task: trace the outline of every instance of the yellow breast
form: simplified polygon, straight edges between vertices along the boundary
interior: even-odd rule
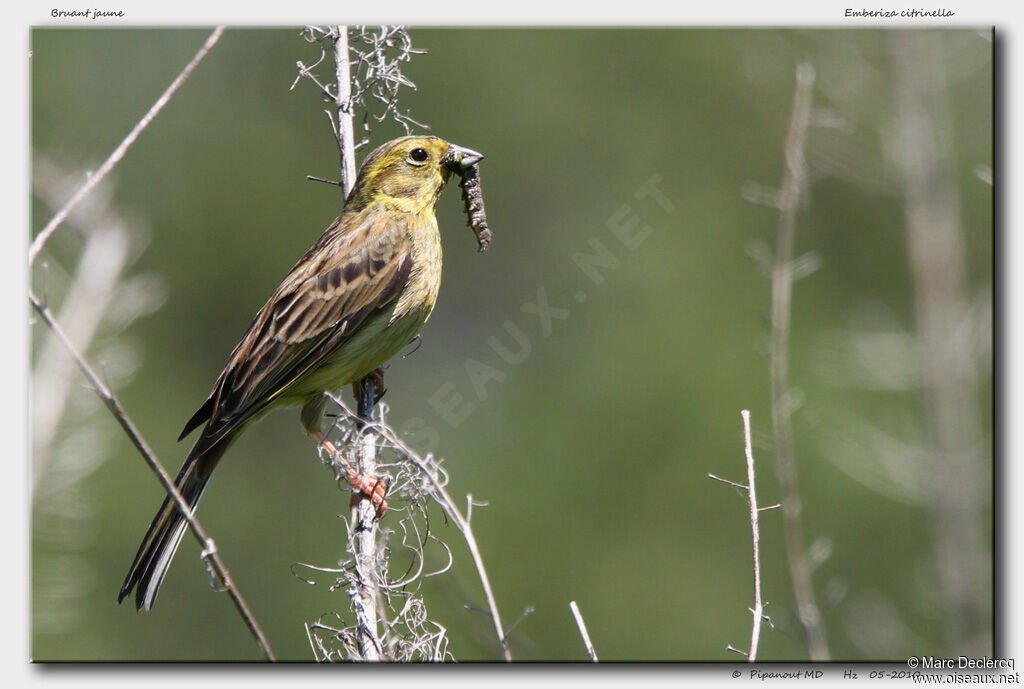
[[[417,216],[416,221],[409,224],[412,266],[407,285],[399,297],[391,319],[392,323],[407,318],[414,320],[422,319],[420,326],[428,319],[436,301],[440,287],[442,267],[442,250],[436,218],[432,209]]]

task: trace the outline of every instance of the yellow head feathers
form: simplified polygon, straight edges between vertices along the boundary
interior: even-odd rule
[[[408,212],[418,213],[432,208],[452,171],[474,164],[482,158],[480,154],[451,144],[435,136],[408,136],[389,141],[371,152],[364,161],[346,205],[353,210],[375,204],[379,204]]]

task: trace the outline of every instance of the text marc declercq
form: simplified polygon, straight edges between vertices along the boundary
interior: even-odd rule
[[[955,658],[941,658],[922,656],[920,660],[920,668],[926,669],[1014,669],[1014,659],[973,658],[962,656]]]

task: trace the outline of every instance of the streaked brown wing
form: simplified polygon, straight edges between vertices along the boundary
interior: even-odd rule
[[[294,382],[353,335],[370,313],[389,304],[406,286],[412,265],[404,218],[389,218],[387,227],[380,226],[380,218],[372,218],[353,227],[332,226],[294,267],[259,313],[234,351],[207,401],[186,425],[181,438],[208,420],[210,425],[205,434],[213,442],[266,407]]]

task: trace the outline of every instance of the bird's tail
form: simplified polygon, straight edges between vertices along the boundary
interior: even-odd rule
[[[137,610],[150,610],[187,526],[183,515],[170,496],[167,495],[153,520],[140,546],[118,596],[119,604],[137,586],[135,601]],[[229,433],[211,444],[204,432],[191,450],[175,480],[175,484],[185,501],[194,509],[199,501],[216,465],[233,439],[234,433]]]

